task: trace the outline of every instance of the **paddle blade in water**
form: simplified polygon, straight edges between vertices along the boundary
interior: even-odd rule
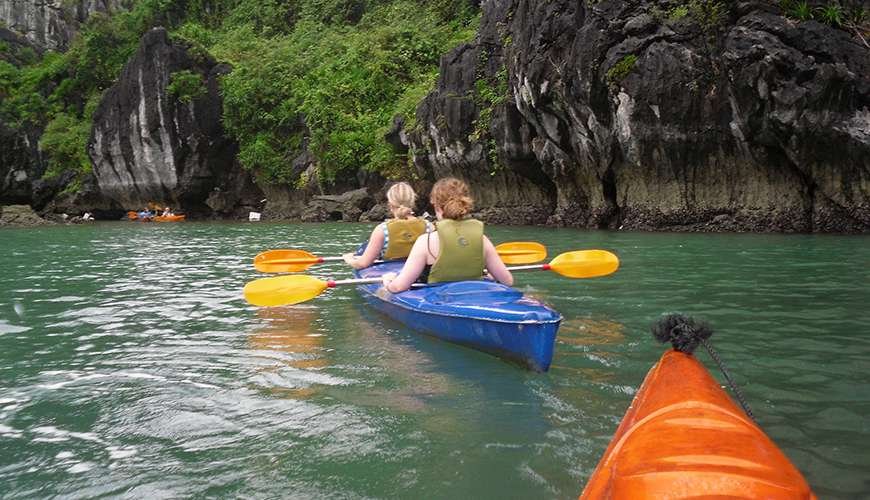
[[[582,250],[563,253],[556,257],[549,265],[550,269],[561,275],[572,278],[587,278],[603,276],[615,272],[619,266],[619,261],[616,255],[608,251],[602,250]]]
[[[544,260],[547,256],[547,250],[545,246],[537,242],[509,242],[500,244],[495,247],[504,264],[530,264]]]
[[[328,286],[328,282],[306,275],[289,275],[255,280],[246,284],[244,288],[244,297],[249,303],[259,306],[275,306],[295,304],[309,300],[321,294]]]
[[[304,250],[288,249],[282,249],[280,250],[271,250],[258,254],[254,259],[254,267],[261,272],[300,272],[305,270],[313,264],[323,261],[320,258]]]

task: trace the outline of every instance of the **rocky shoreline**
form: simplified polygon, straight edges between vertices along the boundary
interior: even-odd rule
[[[784,16],[772,2],[695,2],[709,10],[661,11],[667,1],[595,2],[497,0],[483,3],[478,38],[442,56],[437,85],[418,105],[413,125],[398,115],[384,140],[409,161],[405,176],[424,198],[435,179],[450,175],[466,179],[476,200],[476,216],[489,223],[624,230],[736,232],[870,233],[870,50],[844,31],[813,21],[799,22]],[[146,33],[115,84],[104,92],[95,113],[87,152],[94,171],[80,179],[63,175],[45,180],[46,162],[38,149],[40,130],[13,131],[0,122],[0,204],[30,204],[40,215],[93,213],[97,219],[115,220],[152,202],[167,205],[193,219],[246,220],[249,212],[262,212],[263,220],[338,221],[377,221],[385,217],[384,192],[389,181],[377,173],[361,171],[324,186],[317,181],[317,159],[304,140],[291,164],[295,177],[284,184],[267,183],[238,164],[238,146],[223,129],[220,78],[233,69],[191,49],[158,26]],[[200,76],[205,90],[187,101],[167,91],[171,76],[180,72]],[[4,40],[31,43],[1,27]]]

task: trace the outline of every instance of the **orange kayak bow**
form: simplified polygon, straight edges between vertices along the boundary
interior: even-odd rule
[[[648,374],[581,495],[580,499],[718,498],[816,499],[804,477],[768,436],[729,397],[699,361],[690,355],[672,350],[665,353]]]

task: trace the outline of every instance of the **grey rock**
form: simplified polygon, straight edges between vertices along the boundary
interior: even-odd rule
[[[90,17],[97,13],[108,14],[128,8],[133,4],[133,0],[1,0],[0,5],[0,20],[11,30],[21,34],[35,44],[47,49],[65,51],[83,23]]]
[[[10,205],[0,207],[0,226],[27,227],[32,226],[49,225],[54,223],[39,217],[29,205]]]
[[[137,51],[125,67],[117,83],[106,91],[94,115],[94,125],[88,147],[100,191],[126,209],[135,209],[154,202],[195,214],[231,213],[239,206],[253,206],[264,196],[247,172],[243,172],[236,161],[238,145],[227,137],[221,125],[222,106],[218,78],[231,69],[210,59],[191,55],[184,46],[171,41],[163,28],[154,28],[144,35]],[[173,74],[186,70],[201,76],[205,92],[187,102],[167,91]]]
[[[796,22],[777,15],[777,8],[765,2],[721,2],[727,9],[719,23],[687,18],[675,23],[652,15],[672,5],[661,1],[594,2],[496,0],[484,3],[478,39],[443,56],[438,86],[418,107],[415,128],[406,131],[406,141],[420,176],[428,181],[450,174],[470,181],[481,216],[504,222],[544,222],[568,226],[649,229],[807,232],[812,231],[867,232],[870,225],[870,52],[845,32],[814,22]],[[488,107],[474,96],[475,82],[496,83],[499,72],[508,74],[508,98],[487,110],[492,118],[488,126],[473,125]],[[621,72],[610,71],[630,55],[637,58]],[[735,214],[730,220],[713,220],[722,213]]]
[[[370,209],[361,215],[359,219],[360,222],[380,222],[385,220],[391,216],[387,203],[377,203]]]
[[[360,188],[337,195],[324,195],[314,196],[310,202],[306,205],[301,215],[301,219],[306,222],[342,221],[351,222],[356,222],[364,212],[369,210],[374,205],[374,201],[366,188]]]

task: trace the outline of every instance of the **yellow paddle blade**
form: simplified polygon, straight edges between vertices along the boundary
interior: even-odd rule
[[[608,251],[602,250],[584,250],[567,252],[559,255],[549,263],[549,268],[559,274],[571,278],[589,278],[602,276],[610,274],[616,271],[619,266],[619,260],[616,255]]]
[[[547,250],[545,246],[537,242],[509,242],[500,244],[495,247],[504,264],[530,264],[544,260],[547,256]]]
[[[249,303],[259,306],[275,306],[295,304],[309,300],[321,294],[328,286],[328,282],[306,275],[287,275],[254,280],[246,284],[244,288],[244,297]]]
[[[321,262],[320,258],[304,250],[288,249],[282,249],[280,250],[271,250],[258,254],[254,259],[254,268],[261,272],[300,272],[305,270],[313,264]]]

